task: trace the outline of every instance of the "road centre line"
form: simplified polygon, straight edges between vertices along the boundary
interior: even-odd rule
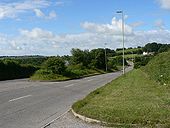
[[[90,80],[86,80],[88,81],[92,81],[94,79],[88,79]]]
[[[70,84],[64,87],[67,87],[65,88],[70,87],[76,85],[74,84]]]
[[[24,96],[12,99],[7,102],[12,102],[18,100],[29,97],[33,96],[31,95],[28,95]]]

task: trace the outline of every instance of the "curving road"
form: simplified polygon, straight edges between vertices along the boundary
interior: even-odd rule
[[[59,117],[64,113],[68,111],[73,103],[79,99],[83,98],[85,96],[90,92],[97,88],[102,86],[121,75],[121,72],[112,73],[95,76],[85,78],[81,79],[73,80],[62,82],[31,82],[26,79],[15,80],[3,81],[0,82],[0,128],[43,128],[46,124]],[[126,70],[131,70],[131,67]]]

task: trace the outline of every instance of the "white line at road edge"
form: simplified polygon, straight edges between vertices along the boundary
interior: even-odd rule
[[[76,84],[72,84],[65,86],[66,88],[69,87],[74,86]]]
[[[45,128],[49,126],[53,123],[55,123],[53,122],[59,119],[66,114],[72,109],[70,107],[69,109],[59,116],[53,120],[48,123],[47,123],[43,126],[39,127],[41,128]]]
[[[29,97],[33,96],[31,95],[28,95],[20,97],[13,99],[12,99],[7,102],[12,102],[18,100]]]

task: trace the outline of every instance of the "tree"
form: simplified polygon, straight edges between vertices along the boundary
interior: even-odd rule
[[[93,49],[90,53],[92,57],[92,60],[91,65],[95,68],[101,69],[105,69],[105,50],[101,48],[97,48],[99,49]]]
[[[148,52],[153,52],[157,53],[160,48],[162,45],[163,44],[158,44],[155,42],[151,43],[149,43],[144,46],[143,51]]]
[[[113,50],[106,48],[107,56],[108,57],[112,57],[116,55],[116,52]]]
[[[64,73],[66,68],[65,63],[62,59],[62,57],[61,59],[58,55],[57,57],[52,57],[45,61],[42,65],[43,68],[49,70],[50,70],[55,74],[63,74]]]
[[[89,67],[87,66],[91,63],[91,59],[90,52],[87,50],[83,50],[85,51],[78,49],[72,49],[71,51],[72,55],[72,59],[70,60],[72,60],[72,64],[81,64],[86,67]]]
[[[170,44],[163,44],[158,51],[159,53],[168,51],[170,48]]]

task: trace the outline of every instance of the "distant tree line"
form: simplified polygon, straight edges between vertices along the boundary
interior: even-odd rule
[[[135,57],[134,62],[134,68],[140,68],[141,66],[145,66],[154,56],[155,55],[159,53],[166,52],[170,50],[170,44],[162,44],[154,42],[153,43],[149,43],[145,45],[142,49],[144,52],[153,53],[150,55],[138,57]]]
[[[110,57],[112,57],[116,55],[116,53],[115,51],[110,49],[106,49],[106,53],[108,54],[105,54],[105,49],[101,48],[95,49],[90,50],[92,51],[87,50],[83,50],[75,48],[74,47],[71,51],[71,56],[65,56],[59,57],[61,56],[51,57],[47,59],[47,60],[43,62],[40,70],[36,71],[36,72],[32,78],[33,79],[43,79],[47,80],[52,79],[56,79],[57,77],[61,77],[61,78],[65,77],[72,78],[79,78],[90,74],[99,73],[105,72],[106,65],[107,63],[107,71],[109,72],[114,70],[114,71],[119,69],[118,66],[122,66],[123,62],[123,60],[122,56],[118,56],[110,59]],[[125,63],[127,66],[127,63],[125,59]]]
[[[159,53],[168,51],[170,48],[170,44],[164,44],[153,42],[154,43],[149,43],[144,46],[143,49],[144,52],[150,52]]]
[[[9,59],[7,60],[0,60],[0,80],[7,80],[12,79],[25,78],[29,77],[37,70],[39,69],[34,67],[35,66],[27,65],[21,65],[17,63],[13,60],[9,60]]]

